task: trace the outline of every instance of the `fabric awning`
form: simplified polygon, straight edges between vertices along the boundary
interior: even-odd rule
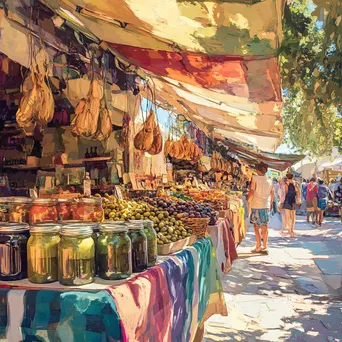
[[[240,141],[262,145],[263,149],[271,151],[276,148],[282,137],[281,112],[282,102],[278,61],[276,55],[281,42],[282,32],[281,22],[284,0],[251,1],[247,0],[195,1],[177,0],[150,0],[147,6],[144,0],[115,0],[111,1],[91,0],[41,0],[78,30],[88,35],[94,35],[101,41],[107,42],[110,50],[144,71],[152,80],[156,86],[156,99],[162,105],[167,106],[179,114],[183,114],[196,123],[206,127],[206,131],[211,131],[213,136],[234,138]]]
[[[250,146],[239,144],[231,140],[226,139],[218,142],[222,144],[227,147],[230,151],[234,153],[244,162],[253,167],[258,163],[263,162],[273,169],[281,171],[285,171],[285,170],[301,160],[306,157],[304,155],[284,154],[264,152],[252,146]]]

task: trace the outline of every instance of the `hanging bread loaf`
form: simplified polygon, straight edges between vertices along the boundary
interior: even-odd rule
[[[143,151],[147,151],[151,149],[152,147],[153,142],[154,138],[154,124],[155,126],[154,117],[155,115],[153,110],[151,110],[149,115],[145,122],[144,123],[142,128],[140,132],[135,136],[134,141],[134,145],[136,149]]]
[[[109,111],[106,104],[105,96],[102,97],[100,104],[100,109],[98,121],[97,126],[97,131],[95,135],[95,139],[103,141],[103,140],[107,140],[110,136],[112,132],[112,124],[110,116]]]
[[[148,151],[149,154],[152,155],[156,155],[160,153],[162,151],[163,145],[162,134],[161,136],[159,124],[156,124],[156,122],[153,131],[153,139],[152,146]]]
[[[98,125],[100,113],[100,103],[103,96],[103,88],[101,84],[97,79],[93,79],[90,85],[89,93],[86,97],[81,100],[75,109],[75,116],[71,123],[71,129],[74,134],[90,140],[95,139],[98,132]]]

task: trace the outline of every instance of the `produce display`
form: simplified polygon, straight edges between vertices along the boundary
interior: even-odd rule
[[[176,207],[171,204],[176,202],[174,202],[161,199],[157,200],[156,198],[144,198],[144,200],[139,202],[134,201],[118,200],[112,196],[108,196],[102,200],[106,219],[114,221],[129,220],[151,220],[154,224],[154,228],[157,233],[158,238],[157,243],[161,245],[177,241],[192,235],[192,230],[187,231],[181,219],[185,216],[181,211],[177,211]]]
[[[206,218],[210,219],[210,224],[215,224],[217,220],[217,216],[216,211],[207,205],[194,202],[180,200],[176,201],[165,198],[163,199],[153,198],[149,198],[144,200],[150,204],[167,212],[170,216],[175,218],[179,220],[190,218]],[[182,236],[189,236],[193,233],[190,229],[186,235],[182,232]],[[185,224],[181,223],[179,224],[182,226]]]

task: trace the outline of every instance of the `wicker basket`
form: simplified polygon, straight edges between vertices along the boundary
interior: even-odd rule
[[[192,229],[192,234],[198,236],[196,237],[201,238],[205,237],[208,225],[208,224],[210,220],[209,218],[187,218],[182,220],[184,224],[187,228]]]

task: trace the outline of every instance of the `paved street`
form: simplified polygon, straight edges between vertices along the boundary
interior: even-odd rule
[[[213,316],[206,324],[205,342],[222,341],[342,341],[342,224],[336,219],[331,219],[321,228],[314,229],[307,225],[303,217],[298,216],[296,224],[297,238],[291,239],[286,235],[282,235],[280,230],[270,230],[270,252],[268,256],[251,254],[250,250],[254,245],[254,237],[250,228],[246,239],[238,249],[239,259],[234,263],[233,268],[223,281],[223,287],[228,308],[229,317]]]

